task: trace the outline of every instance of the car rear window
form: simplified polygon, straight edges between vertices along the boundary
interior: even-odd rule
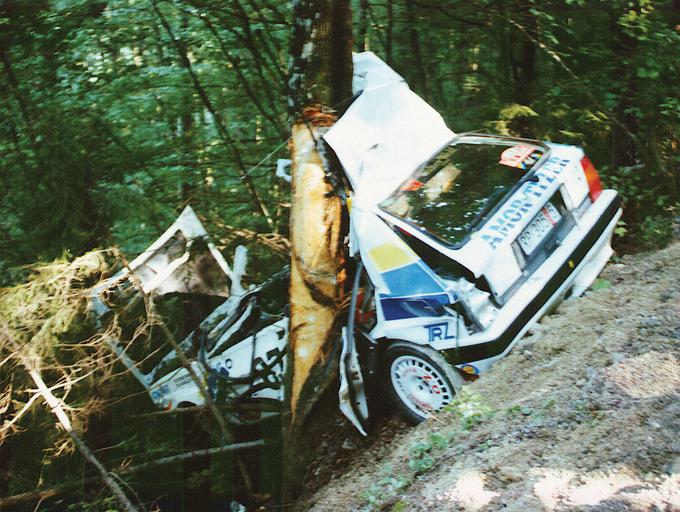
[[[404,220],[451,245],[459,245],[468,235],[503,199],[512,188],[535,166],[547,149],[538,143],[488,137],[466,136],[457,139],[420,168],[387,199],[380,206],[383,210]]]

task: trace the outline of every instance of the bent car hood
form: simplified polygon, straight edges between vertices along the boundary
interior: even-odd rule
[[[420,165],[431,157],[456,135],[447,126],[439,113],[409,88],[403,78],[370,51],[354,55],[354,68],[353,91],[358,97],[324,137],[338,157],[354,190],[354,206],[361,206],[364,210],[382,201],[407,178]]]

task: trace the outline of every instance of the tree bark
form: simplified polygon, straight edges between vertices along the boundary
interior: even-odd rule
[[[385,59],[387,64],[391,66],[393,63],[393,37],[394,17],[393,0],[387,0],[386,27],[385,50]]]
[[[425,66],[420,47],[420,42],[418,36],[417,20],[412,0],[405,1],[407,19],[409,30],[411,51],[417,74],[415,84],[417,92],[426,97],[428,96],[427,79],[427,75]]]
[[[517,24],[522,27],[524,34],[510,33],[510,61],[514,87],[513,101],[517,104],[530,107],[533,103],[536,74],[536,43],[538,36],[538,29],[536,17],[531,11],[533,4],[527,0],[517,0],[514,7],[517,14]],[[532,118],[525,115],[512,120],[510,127],[512,131],[521,136],[528,137],[534,137],[535,127]]]
[[[292,193],[290,231],[291,251],[291,273],[290,292],[291,314],[288,373],[286,383],[288,409],[283,419],[284,438],[283,499],[287,503],[297,495],[313,447],[305,444],[305,434],[313,418],[310,413],[324,392],[334,382],[337,375],[338,335],[335,327],[343,294],[343,237],[346,230],[342,220],[342,204],[333,187],[335,169],[330,168],[319,141],[324,130],[336,120],[329,108],[351,98],[352,61],[351,14],[349,0],[307,0],[295,4],[291,47],[290,112],[294,117],[290,146],[292,158]]]
[[[358,35],[357,36],[358,51],[363,52],[369,50],[369,40],[368,36],[369,18],[369,9],[368,0],[360,0],[359,9]]]

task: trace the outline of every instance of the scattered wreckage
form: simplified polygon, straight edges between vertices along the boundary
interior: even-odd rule
[[[161,335],[155,345],[142,343],[136,354],[130,354],[133,343],[111,337],[107,341],[120,360],[148,392],[153,402],[160,408],[167,410],[206,403],[201,387],[214,398],[227,403],[273,402],[275,406],[282,402],[286,347],[288,338],[287,294],[279,291],[287,289],[285,269],[261,285],[244,289],[241,282],[246,266],[247,250],[240,245],[236,250],[232,268],[209,240],[205,229],[191,207],[187,207],[161,237],[120,272],[102,283],[95,292],[91,305],[102,323],[117,310],[130,310],[130,300],[140,302],[140,295],[147,295],[155,302],[171,299],[179,303],[170,314],[163,315],[163,320],[172,321],[173,317],[185,317],[182,328]],[[252,412],[232,409],[229,418],[238,425],[254,419]],[[261,308],[265,293],[269,299],[272,315]],[[181,340],[175,347],[168,343],[167,335],[178,335]],[[272,293],[266,294],[269,288],[276,288]],[[207,316],[197,318],[197,312]],[[269,414],[278,407],[270,407]]]
[[[357,262],[347,325],[343,330],[340,369],[340,409],[364,434],[373,399],[379,399],[386,389],[399,410],[415,424],[450,403],[466,375],[478,375],[509,352],[535,321],[567,295],[580,295],[589,287],[612,255],[611,237],[621,214],[617,192],[603,189],[597,172],[580,147],[474,133],[457,135],[450,131],[439,114],[408,88],[403,79],[371,52],[355,54],[354,102],[323,138],[341,162],[349,185],[348,202],[350,217],[349,253]],[[203,247],[222,274],[221,287],[182,268],[199,266],[192,257],[191,241],[207,236],[194,213],[188,208],[163,236],[129,266],[130,271],[111,278],[100,291],[119,286],[134,274],[144,291],[157,293],[211,293],[224,299],[179,345],[191,357],[194,370],[216,395],[221,381],[226,389],[225,399],[282,400],[288,321],[283,305],[268,315],[259,314],[258,299],[264,286],[244,290],[240,282],[245,268],[245,249],[237,250],[233,270],[211,243]],[[115,339],[110,344],[160,408],[203,403],[198,387],[170,349],[150,371],[143,372]],[[181,250],[173,249],[173,240],[185,239]],[[106,301],[98,300],[100,314],[107,311]]]

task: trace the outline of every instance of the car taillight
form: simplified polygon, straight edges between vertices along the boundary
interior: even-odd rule
[[[589,196],[594,203],[601,193],[603,189],[599,175],[592,163],[586,155],[581,160],[581,165],[587,180],[589,191]]]

